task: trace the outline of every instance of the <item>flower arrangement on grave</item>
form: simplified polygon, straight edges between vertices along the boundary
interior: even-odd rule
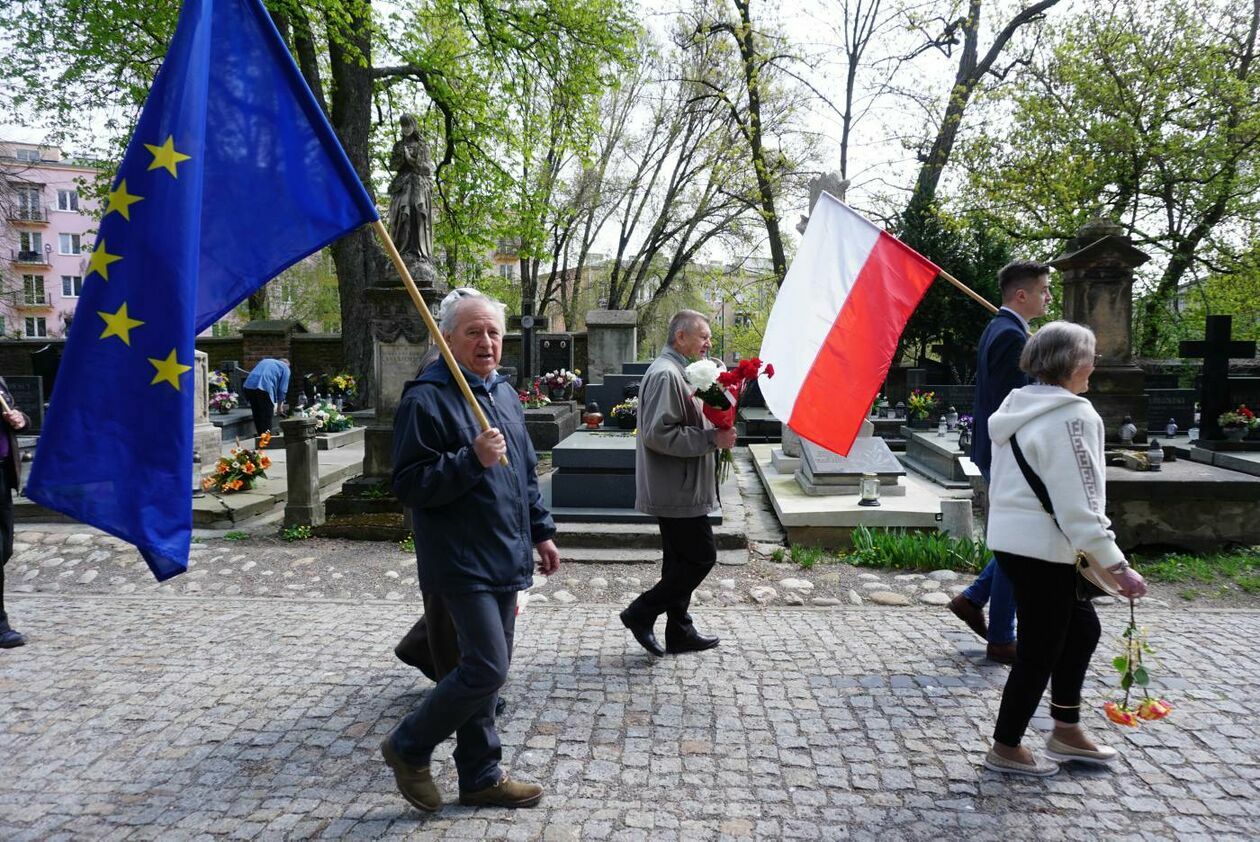
[[[535,378],[528,389],[518,390],[518,397],[524,409],[534,409],[543,407],[548,405],[552,402],[547,395],[543,394],[541,387],[541,378]]]
[[[1254,430],[1260,427],[1260,422],[1255,413],[1245,405],[1241,405],[1235,409],[1225,412],[1218,416],[1218,424],[1224,429],[1238,429]]]
[[[229,391],[230,385],[229,379],[227,373],[219,370],[214,370],[209,374],[207,379],[209,391],[212,393]]]
[[[575,389],[581,386],[580,370],[559,369],[542,375],[541,379],[549,389],[561,389],[566,390]]]
[[[920,420],[928,419],[937,403],[936,394],[932,391],[925,391],[916,389],[911,391],[907,401],[907,408],[910,415],[914,418]]]
[[[764,373],[768,377],[773,377],[774,371],[773,364],[764,364],[759,358],[753,357],[739,362],[735,367],[728,370],[721,370],[717,361],[709,359],[702,359],[688,365],[685,370],[685,376],[695,395],[701,402],[704,415],[718,429],[729,429],[734,426],[740,400],[745,387]],[[719,452],[717,466],[719,483],[725,481],[734,462],[732,450],[727,449]]]
[[[333,394],[345,397],[351,397],[357,394],[357,384],[355,378],[349,373],[343,372],[333,376],[329,381],[329,386]]]
[[[265,470],[271,466],[271,460],[262,451],[269,445],[271,438],[270,433],[265,433],[259,437],[257,450],[243,449],[238,446],[231,449],[228,455],[219,457],[214,469],[214,473],[202,480],[203,490],[227,494],[252,489],[257,479],[266,478]]]
[[[1135,600],[1130,600],[1130,615],[1128,624],[1121,636],[1122,652],[1113,659],[1113,666],[1120,675],[1120,688],[1124,690],[1123,700],[1108,700],[1103,706],[1107,718],[1117,724],[1129,727],[1136,727],[1143,721],[1155,721],[1166,717],[1173,709],[1172,705],[1162,698],[1153,697],[1149,692],[1150,672],[1144,661],[1144,656],[1155,652],[1146,639],[1145,631],[1135,623]],[[1131,698],[1134,686],[1141,687],[1143,699],[1135,704]]]
[[[237,407],[239,403],[239,397],[237,393],[225,390],[212,392],[209,397],[209,409],[215,412],[224,413]]]
[[[340,432],[353,428],[353,419],[337,409],[336,405],[326,399],[322,399],[300,413],[302,417],[313,418],[317,421],[316,429],[321,432],[330,433]]]
[[[637,419],[638,408],[639,404],[638,396],[629,398],[625,401],[616,405],[610,410],[609,417],[614,420],[621,421],[624,419]]]

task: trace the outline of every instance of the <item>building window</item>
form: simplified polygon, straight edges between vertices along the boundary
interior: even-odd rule
[[[43,317],[25,317],[25,336],[28,338],[43,338],[47,337],[46,319]]]
[[[20,148],[15,151],[15,156],[18,161],[29,162],[37,162],[41,161],[41,156],[39,150],[35,149],[24,149]]]
[[[58,190],[58,210],[65,211],[79,211],[79,198],[77,190],[69,189],[71,190]]]
[[[514,278],[515,264],[507,263],[499,264],[500,276],[505,279],[510,280]]]
[[[23,287],[24,303],[28,305],[41,305],[46,303],[44,283],[44,277],[40,275],[28,274],[23,276]]]
[[[37,185],[13,185],[16,202],[16,218],[20,220],[40,220],[44,217],[41,211],[42,189]]]
[[[43,255],[43,246],[42,233],[23,231],[19,233],[19,250],[21,257],[27,259],[38,258],[42,259]]]
[[[58,254],[65,255],[79,255],[81,252],[80,234],[69,234],[63,233],[59,235],[60,249]]]
[[[61,275],[62,297],[78,297],[82,295],[83,280],[82,276],[77,276]]]

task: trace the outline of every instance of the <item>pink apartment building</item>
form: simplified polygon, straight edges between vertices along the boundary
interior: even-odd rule
[[[0,292],[0,311],[4,336],[32,338],[63,337],[76,309],[95,233],[95,202],[84,197],[82,190],[98,176],[98,169],[63,161],[60,150],[51,146],[0,141]]]

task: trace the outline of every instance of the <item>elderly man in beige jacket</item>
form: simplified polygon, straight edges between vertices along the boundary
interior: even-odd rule
[[[683,374],[687,363],[706,356],[711,346],[711,332],[705,315],[684,309],[670,320],[668,346],[650,366],[641,381],[636,449],[636,510],[657,517],[662,539],[663,559],[660,582],[633,601],[619,616],[636,640],[653,656],[706,650],[717,645],[720,639],[698,634],[688,612],[691,596],[716,562],[716,546],[708,515],[717,505],[715,452],[735,446],[735,430],[718,430],[708,423]],[[661,647],[654,633],[655,620],[663,613],[667,615],[665,648]]]

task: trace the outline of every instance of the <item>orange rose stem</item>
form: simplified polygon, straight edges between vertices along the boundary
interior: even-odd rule
[[[472,393],[467,381],[452,354],[433,317],[424,301],[401,256],[381,220],[377,219],[372,226],[399,274],[431,337],[434,341],[468,404],[483,433],[490,428],[489,420]],[[506,454],[499,459],[500,464],[506,467],[509,463]]]

